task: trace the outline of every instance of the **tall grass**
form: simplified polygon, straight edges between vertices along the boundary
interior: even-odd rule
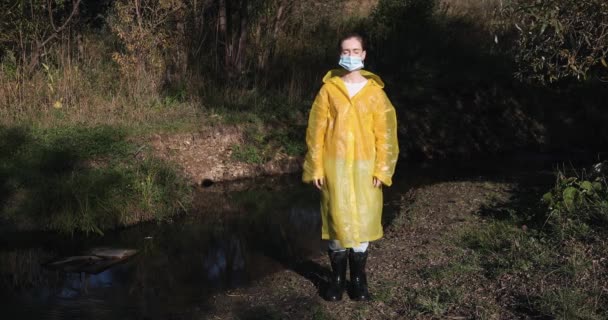
[[[94,127],[71,126],[49,129],[33,129],[29,127],[0,127],[0,219],[18,229],[39,229],[66,232],[101,233],[105,230],[148,220],[163,220],[186,210],[189,203],[190,193],[183,177],[172,167],[151,157],[142,161],[135,158],[137,147],[127,140],[128,136],[126,129],[106,126]]]
[[[103,13],[107,17],[102,28],[92,28],[84,24],[81,29],[62,36],[60,40],[47,47],[39,65],[29,74],[15,51],[6,50],[0,53],[0,123],[7,125],[18,123],[33,123],[39,126],[50,127],[75,123],[90,125],[110,124],[147,127],[152,124],[162,128],[169,122],[178,123],[186,129],[194,128],[218,110],[227,110],[235,115],[227,115],[237,121],[240,114],[245,117],[239,121],[247,121],[245,114],[261,110],[266,116],[278,110],[274,107],[281,105],[279,118],[289,112],[290,106],[297,106],[296,114],[301,114],[302,101],[308,102],[321,84],[321,77],[336,56],[335,42],[340,23],[329,19],[331,10],[316,14],[310,14],[316,10],[338,7],[343,4],[312,6],[297,4],[288,30],[281,32],[271,44],[265,43],[264,20],[256,16],[262,13],[252,13],[253,24],[247,63],[248,69],[231,79],[218,64],[217,43],[207,39],[192,52],[186,42],[195,40],[182,33],[174,33],[173,24],[162,25],[158,31],[158,42],[168,35],[176,36],[171,43],[155,47],[127,32],[134,22],[121,16],[121,5]],[[147,39],[154,35],[154,30],[145,30]],[[257,61],[268,54],[266,61]],[[199,27],[208,32],[206,25]]]
[[[144,89],[152,85],[145,83],[147,78],[144,74],[136,81],[126,81],[121,77],[119,67],[111,59],[113,45],[108,36],[89,33],[82,36],[76,50],[71,43],[52,48],[40,66],[29,78],[14,60],[5,57],[0,66],[0,123],[7,125],[18,123],[28,123],[46,127],[74,124],[98,125],[102,124],[133,125],[146,126],[152,124],[162,124],[171,121],[184,123],[197,117],[199,100],[192,97],[186,97],[183,92],[172,93],[154,92]]]

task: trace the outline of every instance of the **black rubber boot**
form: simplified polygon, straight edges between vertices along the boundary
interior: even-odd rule
[[[367,283],[367,279],[365,271],[366,262],[368,254],[367,252],[354,252],[351,248],[349,251],[350,279],[350,296],[352,300],[359,301],[367,301],[371,300],[371,296],[370,296]]]
[[[348,250],[337,251],[333,251],[329,250],[328,252],[332,270],[332,272],[328,287],[325,293],[324,298],[329,301],[337,301],[341,300],[346,286],[346,271],[348,260]]]

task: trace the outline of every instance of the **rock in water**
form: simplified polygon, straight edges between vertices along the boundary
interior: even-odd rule
[[[131,249],[126,249],[106,248],[94,248],[89,251],[88,254],[89,255],[95,256],[107,259],[124,259],[132,256],[137,253],[137,250]]]
[[[96,274],[105,270],[115,264],[119,263],[136,254],[138,250],[130,249],[102,248],[93,248],[83,255],[60,258],[45,265],[53,269],[61,270],[65,272],[83,272],[92,274]]]

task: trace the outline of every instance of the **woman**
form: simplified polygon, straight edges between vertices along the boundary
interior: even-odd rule
[[[398,155],[396,117],[394,108],[383,90],[384,84],[377,75],[362,69],[366,54],[363,38],[357,34],[350,34],[341,39],[339,64],[343,69],[330,70],[323,79],[324,83],[312,105],[306,136],[308,150],[304,164],[303,181],[313,183],[321,192],[322,239],[329,240],[329,254],[332,270],[332,278],[324,297],[331,301],[341,300],[344,291],[347,261],[350,265],[351,285],[350,292],[353,300],[369,300],[365,268],[369,241],[378,240],[383,234],[381,222],[382,208],[382,185],[391,186]]]

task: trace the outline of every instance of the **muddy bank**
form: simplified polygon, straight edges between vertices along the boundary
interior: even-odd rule
[[[202,129],[198,132],[173,134],[169,133],[153,134],[145,142],[151,146],[153,155],[173,163],[180,168],[194,185],[207,185],[212,182],[221,181],[228,181],[270,175],[275,175],[298,172],[301,168],[303,157],[295,157],[279,152],[274,155],[271,160],[261,164],[247,163],[237,160],[233,155],[235,148],[245,144],[245,131],[235,126],[224,126],[222,127],[210,127]]]

